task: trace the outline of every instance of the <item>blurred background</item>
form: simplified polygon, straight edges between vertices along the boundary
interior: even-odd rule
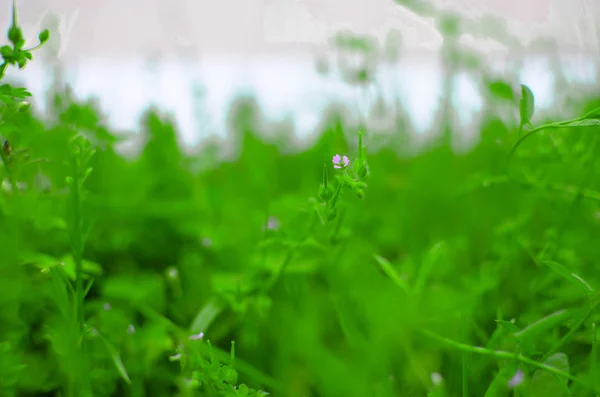
[[[313,1],[283,0],[221,1],[217,3],[206,1],[111,0],[97,3],[68,0],[23,0],[19,11],[27,33],[42,27],[50,29],[53,39],[22,74],[14,71],[8,76],[25,81],[36,99],[37,110],[45,111],[45,92],[52,86],[68,83],[77,98],[96,97],[110,125],[118,130],[134,131],[144,110],[151,104],[174,114],[182,143],[194,145],[207,136],[225,137],[227,114],[233,99],[240,94],[252,94],[268,121],[290,121],[298,137],[306,137],[318,129],[327,108],[335,101],[350,110],[352,118],[372,116],[378,106],[402,107],[410,120],[412,133],[427,134],[437,128],[436,117],[446,97],[457,105],[458,122],[468,139],[476,135],[468,123],[481,114],[486,93],[482,92],[481,79],[491,76],[529,85],[537,95],[538,109],[559,108],[554,91],[587,89],[596,83],[598,71],[600,3],[590,0],[555,0],[509,1],[501,0],[437,1],[349,0]],[[335,38],[345,34],[358,35],[372,39],[374,52],[369,59],[370,77],[364,84],[349,84],[343,69],[354,62],[355,49],[341,48]],[[388,113],[379,123],[393,123],[394,113]],[[9,22],[9,11],[0,13],[3,27]],[[9,10],[10,0],[0,0],[0,9]],[[443,19],[461,21],[455,26],[444,26]],[[445,81],[452,80],[450,90]]]
[[[0,396],[157,396],[264,397],[264,393],[244,391],[240,382],[276,397],[510,396],[539,397],[595,396],[593,386],[600,390],[598,356],[600,224],[600,129],[598,118],[587,119],[588,127],[565,125],[530,135],[507,162],[507,157],[524,132],[520,117],[521,84],[529,85],[535,96],[534,126],[578,117],[600,107],[599,1],[595,0],[398,0],[229,0],[209,1],[107,0],[99,1],[21,0],[19,10],[24,33],[34,46],[41,28],[50,29],[50,39],[23,71],[10,68],[4,81],[33,92],[31,111],[20,112],[22,99],[0,94],[2,148],[0,217]],[[80,300],[70,295],[78,257],[88,293]],[[11,1],[0,0],[0,27],[9,26]],[[348,155],[351,166],[340,170],[332,162],[334,154]],[[530,356],[536,365],[506,360],[507,352]],[[338,201],[330,195],[346,173],[349,177]],[[508,390],[518,370],[525,375],[519,390]],[[541,363],[561,368],[561,378],[547,375]],[[367,150],[360,150],[359,131]],[[235,361],[229,357],[235,340]]]

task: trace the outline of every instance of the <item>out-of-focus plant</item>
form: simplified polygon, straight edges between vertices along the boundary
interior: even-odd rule
[[[19,189],[10,169],[9,162],[12,151],[12,147],[10,142],[11,134],[14,133],[14,128],[10,124],[10,118],[18,113],[27,111],[30,107],[30,103],[24,99],[32,95],[24,88],[15,88],[8,84],[0,85],[0,136],[4,136],[3,149],[0,153],[11,189],[15,195]],[[6,71],[9,66],[17,66],[21,69],[25,68],[29,60],[33,59],[32,52],[40,48],[49,38],[49,33],[47,29],[38,34],[39,43],[36,47],[25,48],[25,41],[22,30],[18,22],[18,17],[16,3],[14,1],[12,9],[12,21],[7,33],[7,38],[11,44],[0,46],[0,56],[3,60],[0,64],[0,81],[5,75]]]

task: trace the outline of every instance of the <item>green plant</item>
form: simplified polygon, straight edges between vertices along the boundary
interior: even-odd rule
[[[134,157],[119,154],[121,139],[102,118],[98,105],[61,91],[48,119],[26,110],[27,90],[5,86],[1,89],[2,135],[7,141],[3,155],[0,236],[0,390],[1,396],[266,396],[348,396],[407,397],[600,395],[597,338],[598,309],[597,232],[600,216],[600,185],[598,181],[598,98],[563,93],[585,116],[562,122],[544,120],[535,110],[533,92],[521,86],[521,102],[509,83],[471,65],[491,95],[480,123],[481,140],[459,156],[444,139],[415,153],[399,149],[399,124],[387,131],[387,142],[364,128],[356,134],[342,112],[325,115],[321,135],[304,149],[290,148],[290,138],[265,137],[263,133],[292,125],[267,122],[252,99],[242,98],[232,106],[230,136],[235,137],[236,155],[225,159],[214,145],[192,154],[178,146],[176,126],[156,108],[147,111],[139,128],[141,147]],[[368,39],[350,36],[343,46],[368,46]],[[497,116],[510,105],[518,124]],[[451,33],[457,26],[450,18],[444,26]],[[466,67],[457,47],[458,66]],[[365,62],[376,60],[364,50]],[[410,5],[433,11],[427,4]],[[19,59],[11,46],[10,59]]]

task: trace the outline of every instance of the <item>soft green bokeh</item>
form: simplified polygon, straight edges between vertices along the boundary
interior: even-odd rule
[[[468,153],[456,154],[444,139],[413,155],[398,155],[398,144],[381,144],[366,130],[364,139],[367,149],[368,173],[363,197],[345,188],[329,223],[316,216],[325,163],[328,184],[335,190],[341,170],[333,169],[332,156],[342,154],[357,162],[358,133],[339,116],[325,120],[320,138],[306,150],[290,151],[292,143],[283,138],[261,139],[256,106],[242,100],[231,110],[232,140],[238,155],[231,161],[219,160],[212,148],[188,156],[179,149],[173,125],[156,111],[148,111],[139,130],[144,142],[140,155],[129,160],[116,153],[117,138],[92,106],[59,96],[54,111],[56,123],[43,122],[29,111],[14,114],[1,133],[12,145],[1,170],[0,250],[0,394],[8,396],[262,396],[261,389],[273,396],[536,396],[563,395],[596,396],[592,390],[600,386],[596,342],[600,246],[599,126],[551,128],[527,138],[507,163],[509,150],[525,131],[496,117],[495,102],[490,103],[480,127],[481,139]],[[72,139],[80,133],[97,152],[86,161],[85,147],[76,157]],[[499,80],[489,89],[519,111],[519,104]],[[598,101],[575,97],[576,117],[596,107]],[[513,392],[507,386],[518,367],[525,373],[525,381]],[[93,168],[75,195],[73,175],[86,176],[87,167]],[[390,131],[385,140],[406,139],[405,130]],[[83,314],[79,314],[79,292],[86,294]],[[76,285],[78,262],[84,275]],[[445,137],[459,134],[447,125]],[[77,261],[78,248],[83,247],[83,261]]]

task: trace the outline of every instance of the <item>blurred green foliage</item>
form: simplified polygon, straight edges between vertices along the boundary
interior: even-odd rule
[[[600,387],[596,348],[600,276],[597,270],[600,197],[597,115],[588,112],[588,128],[578,128],[572,123],[532,132],[522,131],[533,115],[533,94],[521,104],[521,122],[511,126],[495,115],[493,102],[481,124],[481,140],[467,154],[457,155],[444,139],[416,155],[401,156],[389,146],[363,152],[355,134],[340,115],[326,120],[320,138],[306,150],[290,153],[287,141],[262,138],[256,122],[259,116],[251,101],[240,101],[231,112],[232,138],[238,153],[232,161],[218,160],[209,149],[192,155],[181,152],[172,122],[158,111],[149,109],[142,122],[143,149],[134,159],[121,156],[116,149],[120,139],[103,122],[95,105],[58,95],[53,122],[44,121],[31,112],[16,112],[2,122],[4,144],[0,214],[0,394],[4,396],[265,396],[491,396],[596,396]],[[519,101],[505,82],[494,80],[489,89],[519,112]],[[598,100],[579,99],[580,115],[596,108]],[[351,167],[334,168],[333,155],[348,155]],[[337,187],[346,182],[350,188],[331,206]],[[527,137],[506,163],[507,156],[523,132]],[[5,88],[7,97],[20,99],[21,90]],[[367,147],[376,140],[366,132],[364,139]]]

